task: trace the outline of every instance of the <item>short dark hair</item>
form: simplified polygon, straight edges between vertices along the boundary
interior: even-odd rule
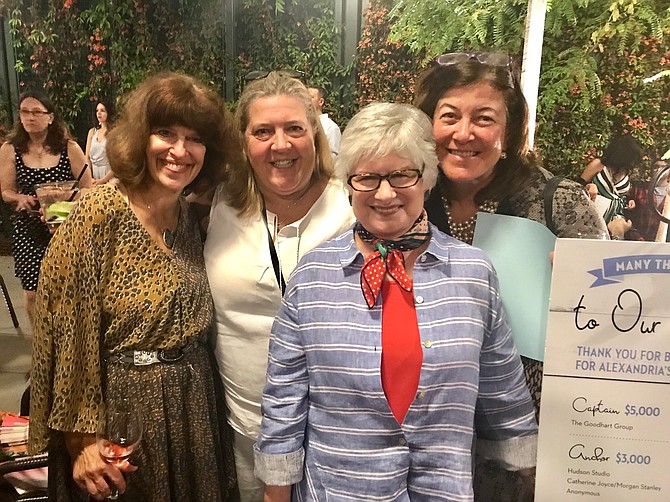
[[[310,89],[314,89],[318,91],[319,97],[325,101],[328,95],[328,94],[324,87],[316,85],[311,85],[307,88]]]
[[[642,150],[638,141],[632,137],[627,135],[613,137],[606,147],[600,159],[601,163],[609,168],[615,173],[628,173],[635,165],[639,163],[642,157]]]
[[[22,93],[19,98],[19,108],[25,99],[32,98],[40,102],[53,117],[51,124],[47,127],[47,134],[44,145],[49,152],[53,154],[59,154],[67,148],[68,141],[71,137],[67,127],[50,98],[44,92],[37,90],[29,90]],[[17,153],[25,153],[28,149],[29,136],[20,120],[15,121],[13,129],[8,138],[8,142],[13,145]]]
[[[237,162],[241,155],[239,143],[234,130],[232,116],[219,96],[194,78],[183,74],[163,72],[145,80],[123,100],[121,115],[108,134],[106,150],[113,172],[127,186],[136,186],[144,182],[148,174],[146,164],[146,147],[153,128],[163,126],[179,125],[197,130],[206,148],[205,158],[201,171],[188,188],[196,191],[210,187],[223,179],[227,163]]]
[[[485,200],[500,201],[521,189],[530,177],[538,162],[528,147],[528,107],[518,82],[508,67],[482,64],[475,60],[451,65],[435,65],[429,68],[422,74],[417,83],[414,103],[432,119],[438,102],[447,90],[482,82],[486,82],[502,94],[506,108],[507,122],[505,133],[505,148],[506,158],[498,161],[494,169],[494,176],[490,183],[479,191],[474,198],[479,204]]]

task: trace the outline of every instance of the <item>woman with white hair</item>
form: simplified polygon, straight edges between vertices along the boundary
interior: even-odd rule
[[[438,169],[431,123],[426,114],[408,105],[379,103],[367,106],[352,119],[343,135],[335,174],[348,185],[357,222],[348,231],[308,253],[294,271],[272,330],[267,380],[263,398],[263,419],[256,447],[256,475],[266,483],[266,501],[288,501],[294,484],[293,500],[360,499],[361,492],[380,500],[472,500],[472,450],[475,434],[480,440],[479,446],[508,469],[529,471],[535,466],[536,428],[533,406],[525,384],[522,367],[501,305],[496,274],[484,253],[447,236],[430,224],[423,208],[424,195],[436,182]]]

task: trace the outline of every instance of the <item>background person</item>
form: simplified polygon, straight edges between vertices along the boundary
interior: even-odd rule
[[[30,451],[50,450],[50,500],[101,500],[110,495],[110,483],[125,493],[125,500],[146,502],[223,501],[235,480],[229,443],[221,436],[214,394],[214,377],[206,344],[213,320],[213,306],[204,266],[198,224],[181,194],[188,187],[210,186],[220,180],[225,163],[239,152],[230,117],[219,97],[190,76],[168,73],[147,79],[128,96],[118,126],[108,134],[107,152],[118,181],[96,187],[83,197],[56,234],[44,260],[39,286],[34,334],[31,404]],[[130,462],[117,466],[104,463],[97,449],[94,435],[101,412],[121,399],[135,404],[143,419],[144,435]]]
[[[352,223],[353,217],[347,194],[341,182],[332,178],[331,157],[305,86],[299,80],[273,73],[249,83],[240,98],[236,113],[238,129],[247,161],[231,166],[228,178],[215,193],[205,248],[205,262],[216,309],[217,343],[215,352],[225,390],[229,424],[233,427],[237,476],[242,501],[262,501],[264,485],[254,475],[253,446],[258,434],[261,417],[260,400],[265,379],[270,328],[281,303],[283,286],[299,260],[306,252],[345,229]]]
[[[32,323],[40,265],[46,249],[52,237],[45,223],[40,220],[39,205],[35,192],[35,184],[77,179],[85,164],[85,156],[78,144],[70,138],[69,132],[50,99],[40,91],[28,91],[19,97],[19,117],[7,141],[0,148],[0,184],[3,199],[16,210],[13,234],[13,252],[16,274],[25,293],[28,316]],[[91,183],[90,172],[85,172],[78,185],[83,188],[89,187]]]
[[[86,150],[87,163],[91,168],[93,174],[93,185],[106,183],[114,176],[111,170],[109,160],[106,154],[106,137],[114,117],[114,111],[113,104],[106,100],[97,102],[95,108],[96,125],[88,131]]]
[[[285,298],[272,329],[267,382],[263,398],[263,420],[256,448],[256,471],[267,484],[266,501],[288,501],[294,483],[294,500],[359,500],[362,492],[371,500],[472,501],[472,445],[476,429],[481,448],[509,468],[530,474],[535,463],[537,437],[533,405],[524,381],[523,369],[501,306],[496,275],[484,253],[447,236],[428,223],[423,206],[425,192],[433,186],[437,177],[437,159],[430,121],[423,113],[407,104],[371,104],[353,117],[345,130],[336,167],[339,179],[348,181],[357,223],[343,234],[318,247],[301,261],[289,282]]]
[[[531,219],[549,227],[559,237],[585,237],[600,238],[607,235],[605,223],[580,185],[568,180],[561,180],[551,197],[553,222],[546,222],[544,201],[545,189],[552,174],[541,167],[533,154],[528,149],[528,115],[527,106],[518,82],[511,74],[508,55],[492,53],[452,53],[438,57],[435,65],[426,70],[417,84],[415,104],[432,119],[440,170],[436,188],[432,190],[426,203],[429,219],[443,231],[464,242],[472,243],[478,211],[504,214]],[[517,501],[525,488],[523,481],[514,473],[507,473],[480,458],[476,470],[475,499],[482,501]],[[540,362],[522,358],[530,391],[539,412],[542,369]],[[617,227],[616,231],[622,238],[624,229]]]
[[[618,217],[624,217],[624,210],[635,208],[635,200],[628,197],[631,187],[629,173],[640,161],[642,157],[642,151],[638,141],[629,136],[619,136],[612,139],[608,144],[600,158],[596,158],[591,161],[581,175],[580,180],[585,186],[591,198],[601,210],[604,218],[607,223]],[[599,200],[603,200],[604,204],[600,204]]]
[[[668,177],[666,173],[653,188],[649,182],[633,181],[627,197],[635,202],[634,207],[627,212],[632,224],[631,230],[626,233],[625,240],[656,241],[666,242],[668,239],[667,224],[661,222],[656,211],[663,212],[668,192]],[[662,170],[666,168],[667,164],[666,160],[660,160],[654,163],[653,178]],[[661,232],[658,231],[661,224]]]
[[[332,119],[328,117],[328,114],[323,112],[323,107],[327,96],[323,87],[309,87],[309,93],[311,97],[313,105],[327,139],[330,150],[334,158],[336,158],[339,152],[341,136],[341,132],[339,127]]]

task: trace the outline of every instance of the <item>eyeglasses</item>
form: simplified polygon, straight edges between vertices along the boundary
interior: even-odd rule
[[[298,70],[287,69],[289,70],[275,70],[276,73],[283,77],[294,78],[301,80],[305,78],[306,73]],[[272,72],[270,71],[257,70],[259,71],[252,71],[245,75],[244,80],[248,82],[265,78]]]
[[[510,59],[509,55],[505,53],[485,52],[476,52],[472,53],[462,52],[457,52],[455,53],[448,53],[438,56],[435,60],[437,63],[443,66],[449,66],[474,61],[484,65],[500,67],[510,67]]]
[[[51,112],[39,110],[30,110],[20,109],[19,111],[19,115],[25,117],[32,116],[38,118],[51,114]]]
[[[380,187],[383,180],[387,181],[392,188],[408,188],[416,185],[422,177],[422,170],[416,169],[408,169],[406,170],[393,171],[385,175],[369,173],[364,173],[354,174],[348,177],[347,182],[355,191],[364,192],[368,192],[376,190]]]

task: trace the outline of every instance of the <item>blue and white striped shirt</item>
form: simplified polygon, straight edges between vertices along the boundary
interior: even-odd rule
[[[480,452],[513,470],[535,466],[536,428],[533,405],[526,387],[522,367],[501,305],[496,274],[484,252],[457,241],[431,226],[432,238],[426,251],[418,258],[413,270],[414,296],[424,359],[417,394],[401,426],[395,419],[386,400],[381,381],[381,300],[369,311],[360,288],[360,274],[363,258],[355,243],[352,229],[306,254],[289,281],[284,301],[272,328],[267,379],[262,402],[263,418],[256,448],[256,475],[269,486],[296,484],[293,500],[472,501],[472,451],[476,432]]]

